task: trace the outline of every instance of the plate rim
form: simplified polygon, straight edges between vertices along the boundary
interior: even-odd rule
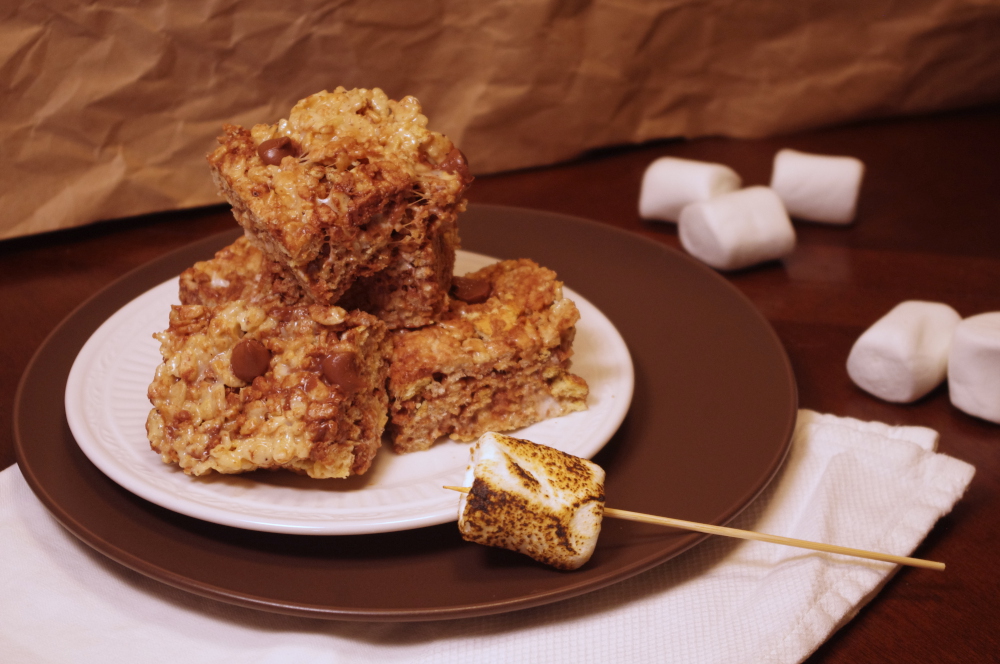
[[[170,257],[192,250],[196,246],[208,249],[221,247],[225,237],[234,238],[239,235],[239,228],[194,240],[133,269],[106,285],[82,302],[47,335],[29,362],[15,393],[13,422],[15,453],[23,474],[31,489],[53,516],[77,537],[109,558],[157,580],[204,597],[246,607],[293,615],[342,620],[379,621],[414,621],[481,616],[537,606],[568,598],[612,584],[646,570],[686,551],[709,536],[693,533],[682,537],[667,555],[654,554],[621,566],[598,582],[572,581],[555,590],[509,599],[479,601],[442,607],[409,609],[347,608],[262,597],[258,593],[235,590],[191,578],[147,561],[81,523],[52,496],[29,464],[24,463],[27,442],[22,431],[21,417],[39,365],[43,363],[43,356],[61,335],[70,335],[66,327],[78,318],[86,319],[87,308],[109,291],[122,288],[139,273],[149,280],[163,280],[173,273],[161,267]],[[554,212],[500,205],[472,204],[469,211],[477,210],[484,216],[499,214],[526,214],[598,229],[602,232],[617,233],[671,255],[674,260],[681,260],[708,278],[722,283],[729,293],[745,303],[779,351],[782,372],[789,389],[782,443],[772,456],[768,472],[762,473],[758,485],[749,489],[738,505],[720,515],[716,522],[726,523],[746,507],[771,483],[782,467],[790,449],[799,397],[792,366],[784,347],[773,328],[747,297],[720,275],[688,256],[664,244],[610,224]],[[74,357],[82,343],[71,353]]]

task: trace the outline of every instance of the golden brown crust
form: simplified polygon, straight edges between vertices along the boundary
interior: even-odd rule
[[[387,397],[384,389],[390,343],[384,323],[367,314],[318,305],[254,305],[240,300],[221,306],[184,305],[172,307],[169,329],[157,334],[163,359],[147,392],[153,406],[146,423],[151,446],[168,463],[177,463],[187,474],[200,475],[213,470],[224,473],[244,472],[260,468],[286,468],[315,477],[342,477],[366,472],[377,450],[386,421]],[[240,372],[234,361],[234,350],[244,340],[253,340],[266,349],[265,371],[248,381],[237,376]],[[330,379],[322,364],[326,358],[339,352],[353,355],[359,384],[345,388]]]
[[[562,296],[561,284],[554,273],[527,259],[499,262],[467,277],[489,281],[491,296],[483,303],[471,304],[452,299],[448,310],[437,324],[419,329],[394,331],[394,344],[389,377],[390,409],[389,431],[396,451],[402,453],[426,449],[444,434],[458,440],[473,440],[487,431],[509,431],[544,419],[585,409],[588,390],[585,380],[568,372],[578,312],[574,304]]]
[[[578,569],[591,557],[600,532],[604,506],[604,470],[592,462],[549,447],[491,432],[482,436],[472,451],[472,459],[464,481],[471,490],[460,499],[459,530],[466,541],[518,551],[560,569]]]
[[[456,161],[454,145],[443,135],[428,130],[418,102],[410,96],[398,102],[389,100],[381,90],[337,90],[318,93],[298,102],[287,119],[273,125],[256,125],[251,131],[227,124],[219,146],[208,158],[215,181],[250,238],[269,259],[284,265],[316,302],[335,303],[359,277],[370,276],[391,265],[394,245],[419,245],[437,219],[452,218],[465,206],[461,195],[471,179],[464,161]],[[295,151],[276,164],[266,164],[256,150],[263,142],[281,137],[290,139]]]

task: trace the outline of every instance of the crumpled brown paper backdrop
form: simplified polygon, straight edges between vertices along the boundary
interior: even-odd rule
[[[312,92],[337,87],[381,87],[392,97],[418,96],[434,128],[448,134],[464,149],[476,174],[553,163],[596,147],[671,137],[718,135],[756,137],[858,119],[975,105],[1000,101],[1000,3],[996,0],[506,0],[343,0],[327,3],[217,0],[99,1],[85,4],[64,0],[22,1],[0,9],[0,77],[4,91],[0,112],[0,239],[95,221],[218,202],[204,159],[224,121],[247,125],[284,118],[294,101]]]

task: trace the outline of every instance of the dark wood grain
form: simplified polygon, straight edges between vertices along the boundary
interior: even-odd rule
[[[965,498],[934,529],[915,555],[947,562],[946,573],[903,568],[859,615],[821,646],[809,662],[996,662],[1000,651],[1000,578],[994,565],[1000,545],[1000,426],[972,418],[953,408],[943,387],[913,405],[891,405],[868,396],[849,382],[844,366],[849,348],[864,329],[902,299],[945,301],[965,316],[1000,308],[1000,107],[926,117],[881,121],[763,140],[670,141],[598,152],[565,165],[479,178],[471,190],[471,201],[542,209],[595,219],[679,247],[675,226],[640,220],[636,210],[642,172],[651,160],[666,155],[721,162],[735,168],[748,184],[767,184],[775,151],[787,147],[818,153],[853,155],[867,165],[857,222],[844,228],[797,222],[798,248],[788,259],[726,275],[770,320],[789,353],[799,384],[801,406],[819,411],[891,423],[930,426],[941,433],[940,450],[976,465],[977,473]],[[86,228],[0,242],[0,411],[8,416],[0,430],[0,468],[15,463],[9,415],[19,377],[48,333],[81,302],[121,275],[174,248],[234,226],[230,213],[222,206],[98,224]]]

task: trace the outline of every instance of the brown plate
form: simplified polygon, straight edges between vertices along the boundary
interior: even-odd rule
[[[358,620],[427,620],[491,614],[549,603],[612,584],[663,562],[701,541],[706,536],[629,522],[606,519],[593,560],[577,572],[559,572],[517,554],[462,542],[454,524],[386,534],[351,536],[295,536],[243,530],[200,521],[151,504],[119,487],[88,461],[72,437],[62,409],[66,378],[76,355],[93,331],[124,304],[235,239],[237,230],[194,243],[131,272],[84,303],[49,336],[31,362],[19,386],[14,409],[15,447],[22,472],[37,496],[66,528],[103,554],[150,577],[194,593],[243,606],[304,616]],[[462,219],[463,248],[505,258],[529,257],[556,270],[566,284],[589,299],[613,321],[630,347],[637,377],[631,409],[619,431],[595,458],[606,470],[609,506],[722,525],[742,510],[772,479],[787,454],[797,409],[797,393],[790,363],[775,333],[750,302],[724,279],[687,256],[644,238],[595,222],[535,211],[491,206],[472,206]]]

